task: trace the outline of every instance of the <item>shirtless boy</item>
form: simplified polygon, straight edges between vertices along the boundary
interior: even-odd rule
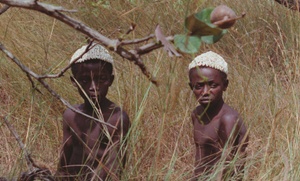
[[[223,92],[226,91],[229,82],[227,78],[228,70],[227,64],[221,56],[211,51],[209,51],[196,57],[189,65],[189,84],[196,98],[200,105],[195,108],[191,115],[194,129],[194,139],[196,147],[195,164],[194,176],[193,180],[197,180],[201,176],[217,172],[216,166],[222,162],[224,166],[219,173],[216,179],[219,180],[227,180],[235,174],[242,172],[244,163],[238,164],[233,168],[226,166],[234,157],[239,158],[245,157],[245,150],[247,146],[248,138],[246,128],[238,112],[224,102],[223,97]]]
[[[70,63],[72,64],[71,69],[72,73],[71,80],[73,84],[77,89],[84,101],[82,104],[74,105],[74,108],[90,117],[75,112],[70,109],[66,110],[63,115],[63,146],[60,161],[58,168],[57,175],[58,180],[119,180],[121,170],[124,163],[124,140],[130,126],[128,115],[121,108],[116,105],[106,97],[109,88],[112,84],[114,79],[113,70],[113,59],[106,49],[100,45],[96,44],[91,44],[90,46],[86,45],[77,50],[72,57]],[[99,119],[106,123],[107,124],[100,123]]]

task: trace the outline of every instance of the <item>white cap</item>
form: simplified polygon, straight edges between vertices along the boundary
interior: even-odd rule
[[[87,52],[87,49],[88,45],[85,45],[78,49],[73,55],[70,61],[70,65],[72,63],[76,60],[76,62],[74,63],[82,63],[88,60],[93,59],[99,59],[109,63],[113,64],[113,59],[111,55],[109,53],[107,49],[106,50],[103,46],[94,43],[88,48],[90,48]],[[76,59],[79,57],[80,57],[77,61]],[[87,53],[84,53],[85,52]]]
[[[221,71],[225,73],[226,74],[228,74],[228,66],[226,61],[218,54],[214,52],[210,51],[205,53],[204,53],[196,57],[189,65],[189,70],[191,70],[193,68],[200,66],[205,66],[213,68]]]

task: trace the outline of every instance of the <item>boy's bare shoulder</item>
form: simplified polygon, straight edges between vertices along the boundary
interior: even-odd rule
[[[204,110],[202,106],[199,105],[193,110],[192,115],[194,114],[195,115],[203,113]]]
[[[129,117],[126,111],[124,110],[119,106],[113,103],[112,103],[109,108],[110,109],[112,110],[112,114],[111,117],[108,122],[113,125],[115,125],[119,128],[118,129],[122,130],[126,132],[128,131],[131,124],[129,118]]]
[[[129,121],[129,117],[126,111],[119,106],[114,103],[110,106],[110,109],[114,110],[113,111],[113,116],[117,117],[117,118],[122,120],[123,121]]]
[[[69,108],[68,108],[64,111],[63,115],[63,119],[66,121],[70,121],[74,120],[76,115],[78,114]],[[81,111],[81,109],[82,105],[73,105],[73,107],[79,111]]]
[[[197,115],[201,114],[203,112],[203,108],[201,106],[197,106],[192,112],[192,114],[191,115],[193,124],[196,119],[197,121]]]
[[[221,119],[220,119],[222,123],[229,124],[235,124],[237,122],[241,122],[243,121],[239,113],[233,108],[226,104],[225,104],[221,114]]]

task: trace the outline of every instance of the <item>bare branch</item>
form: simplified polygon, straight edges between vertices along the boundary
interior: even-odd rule
[[[74,62],[75,62],[79,59],[86,53],[91,49],[91,44],[92,46],[93,41],[90,41],[89,44],[84,52],[75,59],[74,60],[74,61],[64,68],[58,73],[56,74],[48,74],[37,77],[38,79],[53,78],[58,78],[62,76],[63,76],[64,73],[71,67]]]
[[[68,66],[64,67],[59,73],[55,74],[50,74],[42,75],[38,77],[39,79],[52,78],[58,78],[64,75],[64,74],[71,66],[71,64],[68,64]]]
[[[116,129],[116,127],[102,120],[98,119],[97,119],[82,112],[76,109],[68,102],[64,99],[52,89],[50,87],[44,80],[40,78],[41,76],[37,74],[32,71],[18,60],[15,56],[4,47],[0,41],[0,50],[6,54],[8,58],[10,58],[14,63],[18,65],[21,70],[27,74],[28,74],[38,80],[53,96],[59,100],[66,106],[70,109],[75,112],[91,119],[99,122],[104,125],[109,126],[115,129]]]
[[[147,44],[135,49],[136,50],[131,50],[132,52],[136,52],[136,54],[141,55],[147,54],[148,53],[156,49],[163,47],[163,44],[159,42],[154,42],[156,43],[151,43]],[[173,41],[174,39],[174,37],[172,36],[170,36],[165,38],[169,41]]]
[[[127,35],[135,29],[136,25],[137,24],[132,23],[129,29],[125,34]]]
[[[21,141],[20,137],[17,133],[13,127],[7,119],[7,117],[3,117],[4,122],[12,134],[15,138],[19,145],[25,156],[25,159],[28,167],[30,171],[33,171],[34,169],[34,165],[29,153],[28,152],[25,147],[24,143]]]
[[[54,181],[54,178],[49,170],[45,168],[40,168],[39,166],[35,164],[30,154],[26,148],[25,144],[23,143],[20,137],[17,133],[14,128],[10,123],[7,116],[2,116],[3,119],[5,124],[11,133],[15,138],[19,145],[24,155],[28,169],[30,170],[27,172],[22,173],[21,177],[17,179],[20,181],[35,180],[34,178],[38,178],[38,180],[53,181]]]
[[[38,8],[37,11],[39,11],[43,9],[49,11],[67,12],[77,12],[77,10],[70,10],[64,9],[64,8],[59,6],[55,6],[48,4],[39,2],[36,0],[1,0],[0,2],[9,6],[30,9],[35,10],[33,9]]]
[[[32,0],[0,0],[0,2],[13,7],[19,7],[28,9],[38,11],[47,15],[53,17],[70,26],[91,38],[92,39],[96,40],[101,44],[109,48],[109,49],[114,51],[122,57],[130,61],[133,61],[142,71],[148,78],[152,83],[157,84],[157,82],[151,74],[147,69],[143,62],[139,61],[140,59],[140,55],[134,54],[127,50],[121,46],[120,45],[120,41],[117,39],[110,39],[104,36],[97,31],[74,19],[68,16],[61,13],[62,10],[67,11],[62,8],[63,7],[58,7],[51,5]]]
[[[120,42],[120,45],[125,45],[136,44],[144,42],[149,40],[155,37],[155,35],[154,34],[150,34],[149,36],[139,39],[129,40],[124,40]]]
[[[143,73],[144,74],[151,80],[151,82],[155,84],[155,85],[159,85],[158,84],[157,80],[153,77],[152,77],[151,73],[148,72],[145,65],[144,64],[141,59],[137,59],[135,62],[135,64],[139,66]]]
[[[43,93],[35,86],[35,85],[30,75],[28,74],[30,73],[26,73],[27,78],[28,78],[31,83],[33,89],[36,90],[41,94]]]

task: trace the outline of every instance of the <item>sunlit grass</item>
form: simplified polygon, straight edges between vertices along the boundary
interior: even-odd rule
[[[247,16],[239,21],[216,45],[202,45],[199,53],[209,50],[222,54],[229,64],[229,87],[225,94],[225,101],[240,112],[249,129],[250,143],[247,149],[248,156],[245,171],[245,180],[297,180],[300,176],[299,164],[300,160],[299,147],[299,113],[300,109],[299,98],[299,34],[300,14],[289,10],[271,1],[248,1],[242,2],[238,0],[190,1],[113,1],[109,5],[87,1],[50,1],[72,9],[79,9],[78,13],[71,14],[111,38],[117,38],[127,31],[131,23],[137,24],[136,30],[125,38],[138,38],[153,33],[156,23],[160,24],[167,35],[182,31],[183,19],[187,12],[193,12],[208,6],[214,6],[225,3],[239,14],[245,10]],[[128,112],[132,125],[128,142],[127,166],[123,175],[123,180],[186,180],[192,176],[194,161],[194,151],[192,127],[190,113],[197,104],[188,86],[187,67],[193,56],[187,56],[180,58],[169,57],[161,48],[142,58],[146,65],[159,81],[160,86],[154,86],[143,76],[137,66],[113,54],[116,61],[116,77],[108,96],[113,101],[120,105]],[[0,104],[1,116],[6,116],[17,131],[37,164],[46,166],[54,173],[58,160],[62,137],[62,112],[66,108],[37,83],[37,87],[43,94],[33,90],[25,74],[0,52]],[[12,8],[0,17],[0,41],[23,62],[33,70],[41,74],[56,71],[67,65],[72,53],[86,41],[84,36],[69,27],[36,12]],[[0,176],[17,177],[23,171],[27,170],[26,163],[15,139],[1,120],[0,125],[1,136],[0,143]],[[63,78],[47,81],[58,93],[72,104],[80,103],[82,100],[71,83],[68,72]]]

